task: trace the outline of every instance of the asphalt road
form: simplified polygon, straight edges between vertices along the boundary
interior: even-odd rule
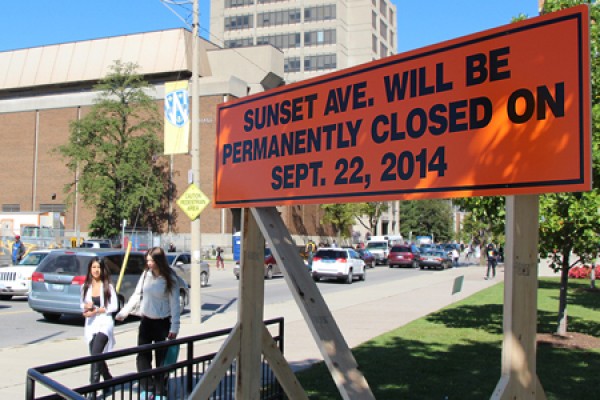
[[[25,297],[16,297],[7,301],[0,301],[0,348],[10,347],[56,340],[61,339],[81,339],[83,332],[83,317],[63,317],[57,322],[47,322],[42,315],[31,310]],[[207,287],[202,288],[201,297],[203,318],[215,313],[221,313],[231,311],[237,311],[238,281],[234,276],[230,264],[225,271],[211,269],[211,278]],[[316,284],[323,293],[344,292],[352,296],[353,288],[385,282],[395,279],[400,280],[419,274],[429,274],[444,273],[444,271],[416,270],[409,268],[400,268],[390,269],[386,265],[367,270],[367,278],[365,282],[356,281],[351,285],[333,281],[322,281]],[[265,303],[272,304],[289,301],[292,297],[283,277],[276,277],[271,280],[265,281]],[[121,332],[127,330],[137,329],[139,322],[134,318],[116,325],[116,331]],[[189,310],[181,318],[189,318]]]

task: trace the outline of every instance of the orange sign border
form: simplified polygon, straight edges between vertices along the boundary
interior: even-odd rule
[[[554,192],[591,190],[591,90],[589,48],[589,10],[587,5],[579,6],[445,42],[344,70],[338,71],[219,105],[218,110],[214,189],[214,207],[220,208],[269,206],[287,204],[310,204],[390,200],[403,198],[408,199],[526,194]],[[517,182],[507,181],[464,186],[412,188],[403,188],[395,190],[376,191],[356,190],[352,192],[321,194],[307,194],[300,192],[295,194],[269,195],[263,192],[253,193],[241,193],[235,198],[222,198],[219,187],[229,183],[221,179],[223,148],[223,120],[222,116],[225,111],[248,105],[275,96],[285,94],[291,95],[296,91],[317,85],[326,84],[351,76],[357,76],[361,73],[395,64],[426,57],[454,49],[550,25],[574,19],[577,24],[577,58],[576,62],[579,86],[577,90],[578,116],[578,160],[570,160],[578,164],[578,173],[568,178],[536,180]],[[244,172],[246,179],[255,181],[262,178],[253,173],[252,168],[246,168]]]

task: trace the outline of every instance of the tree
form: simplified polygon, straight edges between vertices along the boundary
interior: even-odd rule
[[[570,0],[546,0],[543,7],[543,13],[551,12],[581,4],[590,4],[590,15],[592,102],[592,146],[593,178],[594,186],[592,192],[580,193],[562,193],[543,195],[540,201],[540,254],[549,256],[551,262],[550,266],[561,273],[559,304],[556,333],[564,336],[567,332],[567,301],[568,273],[570,268],[578,263],[584,263],[594,259],[598,251],[598,233],[600,233],[600,193],[599,189],[600,167],[600,85],[600,52],[599,30],[598,23],[600,19],[600,5],[594,1]],[[576,260],[571,262],[571,255],[576,255]]]
[[[355,221],[354,216],[356,213],[356,205],[352,203],[348,203],[344,204],[325,204],[321,206],[324,211],[324,213],[321,223],[330,223],[333,227],[338,237],[349,237],[351,228]]]
[[[132,224],[159,230],[160,221],[165,219],[165,195],[170,189],[166,161],[161,160],[162,146],[158,134],[162,129],[162,121],[154,100],[144,91],[151,88],[136,72],[137,65],[116,61],[109,74],[93,87],[99,93],[89,113],[79,120],[71,121],[69,142],[53,150],[66,159],[66,165],[72,172],[79,171],[79,192],[85,205],[95,211],[95,216],[89,227],[91,235],[97,237],[113,237],[119,234],[122,220],[126,219]],[[75,182],[66,185],[64,189],[70,203],[74,194]]]
[[[356,204],[355,208],[355,212],[354,216],[359,223],[373,234],[378,234],[377,229],[377,225],[381,216],[383,212],[387,211],[389,207],[387,202],[369,202],[365,203],[360,203]],[[367,222],[366,223],[362,220],[366,218]]]
[[[426,200],[404,201],[400,202],[400,212],[402,220],[401,227],[401,232],[404,238],[408,239],[410,236],[425,235],[433,235],[435,241],[440,242],[448,242],[452,237],[452,214],[451,205],[448,200],[435,200]]]
[[[468,224],[464,227],[467,229],[474,229],[471,234],[475,242],[481,244],[492,241],[496,241],[503,236],[505,227],[505,197],[491,196],[489,197],[476,197],[457,199],[454,200],[454,204],[460,207],[462,210],[467,212]]]

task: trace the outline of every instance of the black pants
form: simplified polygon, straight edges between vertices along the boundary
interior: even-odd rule
[[[92,365],[91,375],[90,382],[95,383],[99,382],[100,373],[105,381],[112,378],[112,377],[105,361],[98,361]],[[108,342],[108,337],[103,333],[95,333],[93,337],[89,344],[90,354],[95,355],[101,354],[104,350],[105,347]]]
[[[142,317],[138,333],[138,345],[143,345],[165,341],[169,333],[170,325],[170,318],[160,319],[153,319]],[[143,379],[140,383],[143,391],[152,391],[156,381],[156,393],[160,395],[164,395],[164,376],[160,374],[151,379]],[[136,362],[138,372],[144,371],[152,369],[152,351],[146,351],[138,354]],[[156,363],[157,367],[161,366],[165,357],[166,351],[166,349],[155,351]]]
[[[492,272],[492,277],[495,277],[496,275],[496,266],[497,262],[496,259],[490,259],[488,258],[487,272],[486,277],[490,278],[490,272]]]

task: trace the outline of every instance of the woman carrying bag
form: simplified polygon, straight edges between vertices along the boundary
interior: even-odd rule
[[[141,318],[138,334],[138,346],[154,343],[176,338],[179,331],[180,324],[179,283],[175,275],[169,266],[163,248],[155,247],[146,252],[146,268],[139,281],[133,294],[128,302],[118,314],[115,319],[122,321],[139,305],[139,314]],[[147,380],[145,379],[140,382],[141,390],[150,393],[156,391],[157,396],[165,396],[164,377],[155,375],[154,379]],[[152,352],[144,352],[137,355],[137,368],[138,372],[152,369]],[[166,350],[156,350],[156,367],[163,365]]]
[[[114,331],[114,323],[112,317],[112,313],[116,312],[118,307],[118,299],[114,288],[110,282],[110,272],[102,259],[95,257],[89,262],[85,281],[81,289],[81,308],[85,317],[84,338],[89,347],[91,356],[112,350],[115,344]],[[92,364],[91,369],[90,383],[98,383],[101,374],[104,380],[113,379],[105,361],[99,361]]]

